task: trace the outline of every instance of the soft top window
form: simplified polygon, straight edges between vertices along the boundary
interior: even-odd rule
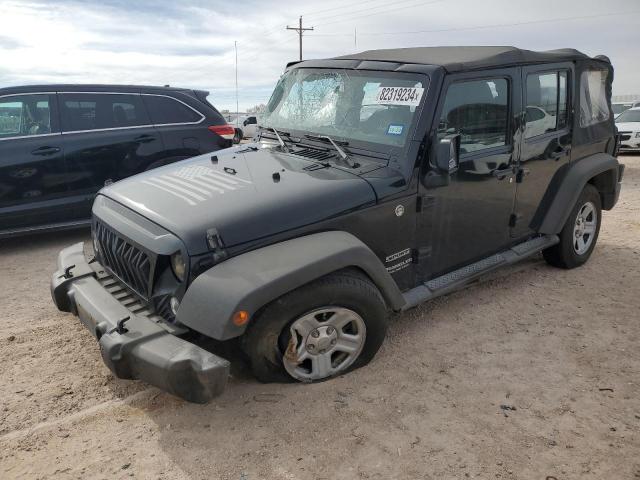
[[[582,72],[580,79],[580,127],[586,127],[604,122],[609,119],[609,109],[606,96],[606,87],[608,70],[602,69],[589,69]]]

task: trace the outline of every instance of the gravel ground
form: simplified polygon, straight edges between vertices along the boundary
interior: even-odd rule
[[[598,245],[588,265],[572,271],[553,269],[538,257],[496,274],[464,290],[424,305],[395,318],[386,341],[373,363],[353,374],[315,385],[265,385],[257,383],[237,361],[226,393],[208,405],[190,405],[143,383],[115,380],[103,364],[96,343],[72,315],[59,313],[51,303],[48,284],[60,248],[88,237],[85,231],[3,241],[0,251],[2,323],[0,327],[0,478],[34,478],[274,479],[419,479],[488,478],[515,479],[636,479],[640,477],[640,232],[640,157],[622,157],[627,169],[621,200],[613,212],[606,212]]]

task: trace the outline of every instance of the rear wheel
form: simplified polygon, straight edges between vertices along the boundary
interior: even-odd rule
[[[387,327],[387,311],[381,294],[368,278],[356,272],[345,271],[331,274],[287,294],[268,305],[253,321],[243,339],[243,348],[249,358],[254,375],[262,382],[287,381],[295,380],[305,382],[324,380],[363,366],[371,360],[383,342]]]
[[[238,128],[235,128],[235,133],[233,139],[233,143],[236,144],[240,143],[243,137],[242,130]]]
[[[577,267],[585,263],[589,258],[595,247],[599,233],[601,218],[601,202],[599,193],[593,185],[587,184],[583,190],[560,234],[560,243],[543,251],[544,258],[550,265],[568,269]]]

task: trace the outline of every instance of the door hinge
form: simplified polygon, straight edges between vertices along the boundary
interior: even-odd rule
[[[417,197],[416,206],[416,212],[421,212],[430,208],[435,204],[435,197],[431,196],[419,196]]]

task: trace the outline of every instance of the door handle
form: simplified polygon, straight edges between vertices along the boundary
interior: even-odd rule
[[[514,171],[513,167],[509,167],[511,168],[493,170],[492,174],[495,177],[499,180],[502,180],[508,177],[510,177],[514,175]]]
[[[571,150],[570,147],[560,147],[554,151],[550,152],[550,157],[557,160],[564,156],[569,154]]]
[[[34,155],[46,156],[56,154],[54,153],[58,153],[62,150],[58,147],[43,146],[32,151],[31,154]]]
[[[156,140],[157,139],[153,136],[149,135],[144,134],[146,135],[141,135],[135,138],[134,141],[137,143],[148,143]]]

